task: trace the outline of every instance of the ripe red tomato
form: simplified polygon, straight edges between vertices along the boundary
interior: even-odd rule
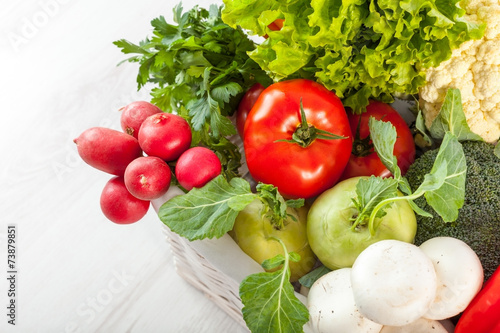
[[[296,79],[274,83],[262,92],[248,116],[245,126],[244,148],[246,160],[250,173],[255,180],[277,186],[281,194],[288,198],[310,198],[318,195],[335,184],[341,175],[351,153],[352,141],[348,119],[344,108],[339,98],[333,93],[320,84],[310,80]]]
[[[270,24],[269,24],[268,28],[274,31],[277,31],[282,29],[284,23],[284,19],[277,19]]]
[[[239,135],[243,138],[244,125],[249,112],[251,110],[257,99],[265,88],[260,83],[256,83],[251,87],[248,90],[242,98],[238,106],[236,117],[236,125]]]
[[[370,140],[368,122],[371,115],[378,120],[382,120],[391,122],[396,127],[397,137],[393,153],[397,157],[398,165],[401,170],[402,174],[405,174],[409,167],[414,162],[415,156],[415,146],[411,131],[405,121],[399,113],[389,105],[381,102],[372,100],[367,107],[366,111],[360,115],[348,111],[349,122],[351,127],[353,142],[353,146],[351,156],[342,176],[343,179],[359,176],[368,176],[373,175],[383,177],[388,177],[392,175],[383,164],[376,153]]]
[[[277,31],[281,30],[284,24],[284,19],[276,19],[276,20],[269,24],[268,27],[269,29],[273,31]],[[264,38],[268,38],[268,34],[264,35]]]

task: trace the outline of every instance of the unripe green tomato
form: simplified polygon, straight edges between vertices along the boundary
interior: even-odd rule
[[[406,200],[390,203],[385,211],[386,215],[375,219],[375,225],[378,225],[375,234],[371,235],[367,225],[359,226],[352,231],[352,218],[356,216],[358,212],[351,199],[356,198],[356,186],[360,179],[369,177],[353,177],[337,183],[334,187],[322,193],[314,202],[309,211],[307,221],[307,232],[310,245],[317,257],[326,267],[333,269],[351,267],[357,257],[365,248],[374,243],[386,239],[394,239],[410,243],[414,241],[417,226],[415,214]]]
[[[308,243],[306,225],[308,208],[302,207],[297,209],[293,208],[288,208],[287,213],[295,217],[295,220],[289,217],[285,222],[285,226],[279,230],[274,227],[266,216],[264,210],[264,205],[260,200],[256,199],[238,214],[231,235],[243,251],[261,265],[264,260],[272,258],[279,254],[284,254],[283,249],[279,242],[272,238],[278,238],[283,241],[288,252],[295,252],[299,254],[301,258],[299,262],[289,262],[291,274],[290,281],[295,281],[310,271],[316,262],[316,259]]]

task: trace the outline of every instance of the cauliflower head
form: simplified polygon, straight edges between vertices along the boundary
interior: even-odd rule
[[[487,23],[484,35],[481,39],[465,42],[458,48],[454,50],[450,59],[441,63],[438,67],[426,69],[426,85],[419,90],[419,103],[428,128],[438,114],[445,97],[448,88],[457,88],[461,91],[463,107],[467,122],[471,130],[482,137],[486,142],[495,143],[500,137],[500,0],[466,0],[461,4],[465,5],[467,14],[466,19],[478,23]]]

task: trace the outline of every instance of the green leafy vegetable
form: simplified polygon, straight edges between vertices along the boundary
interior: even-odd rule
[[[430,214],[417,206],[413,200],[424,195],[428,203],[442,218],[446,222],[454,221],[458,216],[458,212],[464,203],[466,171],[467,167],[463,150],[457,138],[449,131],[445,132],[444,138],[433,166],[429,174],[425,174],[425,179],[419,188],[412,193],[408,181],[402,176],[395,158],[391,158],[395,140],[396,131],[393,125],[388,122],[371,118],[369,122],[369,128],[374,146],[382,161],[395,177],[391,178],[382,178],[373,176],[366,180],[362,179],[358,182],[356,189],[357,198],[353,200],[359,214],[353,222],[353,230],[360,224],[367,224],[372,235],[378,227],[375,223],[375,219],[383,216],[385,210],[391,203],[401,200],[406,200],[418,215],[430,216]],[[399,195],[398,189],[405,194]]]
[[[372,215],[372,213],[380,203],[398,196],[398,181],[392,178],[384,178],[372,176],[368,180],[360,179],[357,185],[356,190],[357,198],[353,200],[355,206],[358,211],[358,214],[352,225],[351,229],[355,230],[357,226],[363,222]],[[379,209],[374,217],[382,217],[384,213],[383,209]]]
[[[374,130],[370,136],[377,154],[382,162],[393,175],[397,181],[401,176],[401,172],[397,164],[397,159],[393,152],[397,137],[397,133],[395,130],[393,125],[390,122],[378,121],[378,123],[374,117],[370,117],[369,122],[369,128]]]
[[[289,200],[285,201],[281,194],[278,191],[277,187],[267,184],[259,183],[256,188],[259,194],[259,198],[265,203],[264,207],[266,207],[268,211],[267,215],[268,215],[273,225],[276,229],[282,229],[284,225],[286,219],[289,217],[295,220],[294,216],[286,213],[287,207],[298,208],[304,206],[304,199]]]
[[[476,141],[484,141],[481,137],[471,131],[467,123],[463,110],[460,89],[450,88],[447,92],[438,116],[434,119],[429,130],[432,137],[438,139],[442,139],[447,131],[448,131],[455,135],[459,141],[473,140]]]
[[[238,175],[241,157],[237,147],[225,138],[236,133],[235,127],[228,118],[234,111],[243,93],[256,82],[266,85],[270,84],[271,80],[255,61],[249,58],[247,53],[255,49],[255,45],[240,28],[231,28],[221,20],[221,8],[213,4],[208,10],[196,7],[184,13],[181,4],[174,7],[174,24],[168,23],[162,15],[150,22],[153,28],[152,36],[136,44],[123,39],[114,42],[124,54],[131,55],[126,61],[139,64],[139,72],[137,76],[138,89],[143,88],[148,82],[153,85],[151,92],[152,98],[151,102],[157,105],[166,112],[175,112],[188,120],[194,132],[192,145],[204,145],[216,151],[222,163],[224,176],[229,179]]]
[[[296,298],[293,286],[289,283],[290,275],[289,261],[296,256],[288,253],[285,245],[281,240],[275,239],[282,245],[285,254],[276,257],[264,262],[263,266],[271,268],[283,265],[281,269],[271,273],[265,272],[253,274],[245,278],[240,285],[240,296],[244,306],[242,310],[243,316],[246,323],[250,330],[255,333],[260,332],[303,332],[303,325],[309,321],[309,315],[308,310],[302,302]]]
[[[430,173],[431,179],[426,178],[419,188],[415,191],[414,195],[416,196],[423,192],[428,203],[443,219],[446,222],[451,222],[456,220],[458,216],[458,211],[463,205],[464,201],[466,173],[467,167],[464,154],[463,149],[457,138],[451,132],[447,132],[440,147],[436,160]],[[455,193],[461,195],[452,195]],[[427,186],[422,189],[423,185]]]
[[[362,112],[368,104],[368,99],[373,98],[386,102],[392,102],[394,94],[415,94],[425,82],[424,68],[434,67],[451,56],[451,51],[467,40],[480,38],[484,32],[484,25],[477,25],[467,22],[464,18],[465,10],[460,7],[459,0],[440,1],[436,0],[336,1],[314,0],[281,1],[275,0],[224,0],[225,6],[222,13],[223,21],[234,27],[239,26],[261,36],[267,33],[268,39],[248,54],[276,80],[297,77],[313,77],[329,89],[335,91],[345,105],[357,112]],[[271,31],[267,26],[277,18],[284,19],[283,28],[279,31]]]
[[[287,207],[301,207],[304,203],[303,199],[285,201],[275,186],[261,183],[257,184],[257,193],[253,193],[248,182],[242,178],[235,177],[228,181],[221,174],[201,188],[194,188],[186,194],[172,198],[161,206],[158,213],[160,219],[174,232],[190,240],[209,238],[219,238],[232,229],[237,214],[255,199],[261,200],[264,204],[266,211],[276,228],[282,227],[285,219],[289,216],[286,211]]]
[[[420,144],[420,146],[431,147],[434,143],[434,141],[428,131],[426,127],[424,118],[421,110],[418,110],[417,116],[415,121],[415,125],[416,129],[421,136],[424,142]]]
[[[314,283],[317,280],[322,276],[332,271],[332,270],[323,265],[303,276],[299,279],[300,284],[305,287],[310,288]]]
[[[251,192],[249,183],[241,178],[234,178],[228,183],[223,176],[218,176],[203,187],[201,188],[194,188],[186,194],[174,197],[161,206],[158,213],[160,219],[174,232],[192,241],[192,240],[217,237],[218,239],[227,232],[232,229],[237,214],[255,199],[255,195]]]

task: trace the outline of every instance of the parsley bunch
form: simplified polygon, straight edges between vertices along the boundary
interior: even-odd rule
[[[247,53],[257,47],[240,28],[231,28],[221,20],[221,7],[213,5],[207,10],[197,6],[183,13],[183,7],[179,4],[173,8],[175,25],[168,23],[162,15],[152,20],[153,36],[142,41],[138,45],[123,39],[113,42],[126,54],[134,54],[123,62],[140,63],[137,77],[138,89],[142,88],[148,83],[153,83],[151,102],[166,112],[175,113],[186,119],[190,124],[193,131],[193,144],[205,146],[215,151],[222,162],[224,175],[229,179],[237,176],[241,157],[238,147],[227,138],[237,133],[229,117],[233,114],[243,93],[256,82],[266,85],[270,84],[271,80],[254,60],[249,58]]]

